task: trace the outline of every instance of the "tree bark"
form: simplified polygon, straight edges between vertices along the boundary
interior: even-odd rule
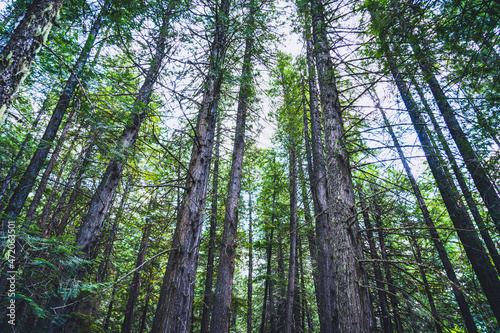
[[[247,333],[252,333],[252,324],[253,310],[252,312],[253,305],[252,301],[253,285],[253,232],[252,227],[253,229],[252,210],[252,200],[251,193],[249,193],[249,199],[248,203],[249,207],[249,254],[248,260],[249,260],[248,276],[247,293],[247,303],[248,307],[247,312]]]
[[[310,182],[314,205],[316,237],[316,257],[318,269],[318,291],[317,295],[318,305],[318,311],[321,333],[326,333],[335,332],[335,326],[338,320],[335,296],[336,290],[336,281],[334,277],[334,262],[332,245],[330,241],[333,231],[329,221],[328,198],[326,171],[323,150],[323,141],[321,132],[317,90],[315,80],[313,40],[307,39],[307,46],[309,84],[311,129],[312,163],[312,178],[310,174]]]
[[[212,290],[213,286],[214,259],[215,255],[215,243],[217,223],[218,205],[219,166],[220,138],[220,121],[217,126],[217,134],[213,169],[212,192],[211,213],[210,220],[209,245],[207,261],[207,271],[206,275],[204,296],[203,303],[203,308],[200,333],[209,333],[210,316],[212,305],[212,300],[213,294]]]
[[[374,261],[373,266],[374,274],[381,313],[382,329],[383,333],[393,333],[393,325],[390,316],[384,277],[383,277],[381,269],[378,261]],[[379,259],[374,239],[373,231],[371,231],[372,227],[364,197],[361,188],[358,183],[358,194],[360,198],[360,206],[363,219],[366,229],[366,235],[370,251],[370,255],[373,260]]]
[[[227,33],[230,4],[229,0],[222,0],[216,19],[216,30],[211,48],[209,73],[206,79],[202,103],[198,116],[193,147],[186,186],[185,196],[178,217],[177,224],[172,243],[173,249],[170,253],[151,333],[161,333],[174,332],[183,333],[188,331],[194,295],[194,283],[196,278],[201,232],[201,227],[203,223],[203,211],[205,206],[216,123],[218,106],[223,75],[222,66],[224,62],[224,56],[227,45]]]
[[[325,242],[329,242],[333,251],[332,274],[319,279],[336,279],[329,283],[330,287],[320,286],[324,294],[332,293],[333,298],[330,307],[333,312],[325,318],[331,318],[331,328],[328,332],[372,332],[375,326],[369,292],[367,288],[367,276],[359,262],[363,257],[361,245],[358,232],[359,228],[355,207],[354,193],[349,162],[349,157],[345,147],[341,109],[332,62],[329,52],[330,48],[327,40],[323,5],[322,0],[311,0],[311,7],[313,34],[315,44],[314,51],[319,82],[321,103],[323,108],[323,122],[325,137],[325,158],[328,181],[328,208],[330,213],[329,220],[331,228],[327,233]],[[320,237],[319,232],[317,227],[317,237]],[[322,268],[318,264],[322,276]],[[336,286],[333,291],[331,286]]]
[[[415,53],[419,60],[420,67],[435,99],[439,109],[456,144],[471,176],[485,204],[498,232],[500,232],[500,198],[493,185],[486,170],[484,169],[478,156],[462,129],[446,96],[431,69],[432,65],[425,57],[419,45],[412,44]]]
[[[247,114],[251,96],[252,96],[253,75],[252,70],[254,19],[256,5],[254,1],[250,1],[249,16],[249,26],[246,38],[239,94],[234,144],[232,155],[232,161],[229,179],[224,225],[218,271],[215,291],[214,296],[214,305],[210,328],[210,333],[221,333],[228,332],[230,323],[231,301],[234,270],[234,263],[237,246],[236,238],[237,234],[239,204],[241,185],[242,171],[245,143],[245,131]]]
[[[460,287],[459,282],[445,248],[442,243],[438,232],[422,195],[419,187],[413,175],[404,155],[398,140],[384,112],[377,102],[377,107],[381,113],[389,133],[390,134],[411,185],[416,198],[435,247],[439,257],[442,263],[447,276],[450,281],[455,298],[459,306],[460,311],[468,332],[473,333],[478,332],[476,327],[467,301]],[[401,85],[402,90],[405,85]],[[412,101],[408,98],[410,102]]]
[[[284,333],[292,333],[292,329],[294,326],[293,316],[294,304],[294,296],[296,284],[296,268],[297,246],[297,193],[298,189],[297,182],[297,163],[295,143],[292,136],[290,137],[289,158],[289,178],[290,186],[289,184],[290,210],[290,241],[289,264],[288,278],[285,318],[285,326]]]
[[[31,63],[47,39],[51,29],[59,14],[63,0],[36,0],[27,8],[21,21],[11,35],[0,53],[0,124],[5,118],[6,111],[14,96],[29,72]]]
[[[459,197],[452,190],[450,186],[449,181],[444,173],[437,157],[437,153],[432,147],[425,123],[421,117],[411,96],[391,55],[387,53],[387,57],[392,74],[415,129],[421,142],[428,164],[435,179],[443,200],[453,224],[462,243],[473,269],[477,276],[484,293],[496,318],[500,321],[500,282],[495,270],[490,261],[475,231],[471,220],[467,212],[464,208]]]
[[[101,27],[104,13],[109,9],[111,2],[107,1],[103,6],[100,13],[94,21],[91,30],[84,46],[63,91],[55,108],[39,144],[22,178],[19,182],[4,212],[3,225],[2,233],[6,231],[7,224],[9,220],[15,220],[18,216],[24,204],[44,163],[55,138],[64,115],[68,108],[75,91],[81,74],[89,57],[90,52]],[[35,2],[37,10],[47,10],[47,14],[43,15],[44,21],[53,21],[58,13],[62,0],[58,1],[39,1]],[[38,28],[42,31],[46,31],[50,28],[51,24],[45,22],[45,26],[38,24]],[[28,22],[25,24],[30,24],[30,14],[24,17]],[[37,40],[47,37],[37,37]],[[41,42],[38,40],[39,45],[37,47],[41,46]],[[37,8],[41,3],[43,7]],[[34,47],[33,41],[31,43]]]
[[[497,273],[500,273],[500,256],[490,235],[468,187],[463,175],[439,125],[431,109],[427,102],[419,85],[415,81],[413,77],[412,79],[413,83],[426,111],[432,122],[434,130],[441,145],[445,152],[454,174],[458,182],[467,204],[475,222],[479,229],[481,235],[493,261],[497,271]],[[450,185],[454,185],[451,181]]]

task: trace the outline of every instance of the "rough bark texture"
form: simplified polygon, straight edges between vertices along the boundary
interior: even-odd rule
[[[435,99],[439,109],[456,144],[471,176],[481,196],[496,227],[498,232],[500,232],[500,197],[491,181],[487,172],[483,167],[479,158],[468,139],[456,117],[453,109],[449,103],[447,98],[438,81],[431,70],[432,64],[426,59],[418,45],[413,45],[414,50],[419,58],[419,62],[426,81]]]
[[[50,31],[58,16],[63,2],[63,0],[35,0],[26,11],[21,21],[9,38],[7,43],[0,53],[0,124],[3,123],[7,108],[25,78],[28,75],[31,63],[49,35]]]
[[[217,135],[215,152],[214,161],[212,187],[212,196],[211,209],[209,239],[209,244],[207,260],[207,267],[203,305],[200,333],[209,333],[210,316],[212,305],[212,296],[214,264],[215,250],[215,242],[217,222],[218,204],[219,165],[220,137],[220,121],[217,127]]]
[[[426,158],[452,222],[463,245],[466,253],[479,281],[484,293],[497,320],[500,320],[500,282],[495,270],[478,237],[471,220],[460,199],[452,190],[448,180],[437,157],[437,153],[433,148],[427,130],[426,124],[420,115],[412,98],[391,55],[387,53],[387,57],[392,74],[402,98],[405,104],[426,156]]]
[[[97,35],[101,27],[103,19],[103,14],[109,9],[110,1],[106,2],[101,11],[93,23],[91,30],[84,46],[74,66],[71,76],[67,81],[65,87],[53,112],[45,131],[37,148],[23,176],[15,190],[4,213],[5,217],[3,220],[5,227],[8,220],[14,220],[19,214],[25,202],[44,163],[58,131],[60,125],[75,91],[78,82],[78,78],[82,72],[88,59]],[[46,4],[41,10],[52,8],[46,12],[58,11],[62,0],[58,2],[52,1],[39,1]]]
[[[232,162],[230,171],[223,232],[220,257],[215,291],[214,296],[214,305],[210,328],[210,333],[223,333],[229,331],[231,307],[232,290],[234,270],[234,263],[237,246],[236,238],[237,234],[239,204],[245,143],[245,131],[248,106],[252,92],[252,80],[253,33],[255,4],[252,0],[250,3],[249,26],[249,32],[246,39],[240,87],[238,98],[238,104],[234,143],[232,155]]]
[[[136,98],[132,107],[131,119],[117,141],[116,154],[109,163],[105,172],[102,177],[98,187],[91,200],[88,211],[81,224],[76,240],[75,245],[80,247],[85,256],[89,257],[100,234],[100,230],[105,218],[119,182],[122,176],[123,169],[131,148],[134,146],[142,123],[147,113],[148,105],[155,84],[166,53],[166,45],[167,35],[172,8],[170,7],[164,15],[159,38],[157,39],[156,52],[154,56],[152,64],[146,74],[145,80],[139,90]]]
[[[385,123],[393,141],[397,151],[413,190],[426,224],[439,257],[442,263],[447,276],[451,283],[453,292],[468,331],[471,333],[478,332],[476,327],[467,301],[462,291],[458,280],[448,255],[441,241],[435,225],[432,219],[418,185],[407,162],[397,138],[385,114],[378,104],[376,104],[383,117]],[[401,89],[405,89],[405,85],[400,85]]]
[[[311,0],[311,9],[313,25],[314,49],[319,82],[321,102],[323,109],[323,121],[325,137],[325,163],[328,180],[328,207],[330,214],[331,233],[327,234],[328,239],[334,251],[333,261],[334,265],[333,274],[325,278],[336,279],[334,301],[337,317],[333,319],[331,332],[337,331],[344,332],[372,332],[375,326],[369,292],[367,288],[367,277],[358,260],[362,260],[363,255],[358,232],[359,228],[355,207],[354,194],[348,155],[344,145],[344,130],[341,115],[341,110],[335,78],[326,35],[326,27],[323,16],[324,10],[321,0]],[[323,289],[324,294],[328,293],[329,289]]]
[[[330,223],[328,204],[328,196],[326,172],[323,150],[323,142],[321,133],[317,86],[315,77],[313,41],[310,38],[307,42],[308,67],[309,77],[309,85],[311,129],[312,163],[312,177],[310,174],[310,182],[314,205],[316,237],[316,258],[318,270],[318,287],[317,298],[321,333],[334,332],[334,322],[337,322],[337,312],[335,300],[336,286],[336,282],[334,276],[334,266],[333,249],[330,240],[333,233]]]
[[[226,47],[226,34],[230,4],[229,0],[222,0],[216,19],[216,30],[211,48],[209,73],[206,80],[202,103],[198,116],[193,147],[186,186],[185,196],[180,211],[172,243],[173,249],[170,253],[151,333],[163,333],[174,332],[183,333],[188,331],[193,300],[202,224],[209,178],[209,173],[213,147],[219,97],[223,76],[222,66]]]

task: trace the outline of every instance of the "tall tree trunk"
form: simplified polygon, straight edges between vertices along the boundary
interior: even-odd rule
[[[253,77],[252,68],[253,47],[254,41],[253,36],[255,23],[254,22],[254,17],[256,9],[256,3],[252,0],[249,2],[249,18],[242,69],[240,88],[238,98],[238,104],[234,143],[232,155],[232,161],[229,179],[224,225],[218,271],[215,291],[214,296],[214,305],[210,328],[210,333],[221,333],[229,331],[230,319],[232,290],[234,270],[234,263],[237,245],[236,239],[237,233],[239,204],[241,185],[243,159],[244,155],[246,121],[249,104],[252,93]]]
[[[435,305],[434,298],[431,291],[427,277],[427,275],[423,265],[421,264],[423,263],[422,258],[420,246],[418,243],[418,239],[411,229],[409,229],[411,246],[414,256],[416,260],[419,265],[419,271],[424,285],[424,289],[429,302],[429,304],[435,327],[437,333],[443,333],[442,327],[440,323],[439,316]]]
[[[70,215],[73,210],[73,206],[75,202],[77,196],[80,191],[81,184],[83,180],[83,177],[89,166],[91,161],[91,156],[94,145],[92,141],[88,147],[84,157],[83,162],[80,166],[79,171],[76,177],[76,182],[71,194],[60,222],[58,224],[56,229],[56,235],[62,235],[65,229],[69,222]]]
[[[39,111],[37,116],[32,125],[31,131],[27,134],[25,138],[21,144],[19,150],[14,159],[13,163],[2,182],[0,188],[0,213],[2,212],[10,196],[10,190],[8,193],[7,190],[12,180],[15,175],[18,168],[24,155],[26,149],[31,141],[33,137],[33,132],[36,131],[36,128],[41,118],[46,112],[49,102],[49,97],[46,97]]]
[[[500,232],[500,197],[492,183],[487,172],[482,165],[480,159],[462,129],[448,100],[432,70],[433,66],[426,58],[418,44],[413,44],[412,46],[417,57],[425,79],[435,99],[439,109],[456,144],[471,176],[494,222],[498,232]]]
[[[55,166],[60,154],[67,136],[72,124],[73,118],[76,112],[76,109],[73,109],[70,113],[61,133],[58,144],[55,148],[45,169],[37,189],[26,214],[26,218],[28,225],[32,225],[35,215],[35,213],[39,205],[44,193],[53,169]]]
[[[349,157],[345,147],[341,108],[336,83],[332,61],[329,52],[330,48],[327,39],[322,0],[311,0],[311,7],[314,44],[314,50],[319,82],[321,103],[323,108],[323,121],[325,137],[325,164],[328,180],[328,205],[331,231],[328,235],[329,239],[324,241],[330,242],[333,250],[333,270],[327,278],[331,280],[335,277],[335,281],[330,281],[330,286],[336,285],[333,291],[333,303],[334,315],[326,318],[333,318],[329,332],[339,331],[344,332],[370,332],[374,330],[375,323],[371,307],[370,295],[367,287],[367,276],[359,262],[363,257],[362,249],[358,231],[359,227],[355,210],[354,193],[349,162]],[[325,294],[332,293],[328,287],[322,290]]]
[[[153,287],[153,285],[151,284],[147,286],[147,291],[144,308],[141,318],[141,322],[139,332],[140,333],[144,332],[144,331],[146,327],[146,321],[148,312],[150,297]]]
[[[415,81],[413,77],[412,79],[413,83],[426,111],[432,122],[434,130],[441,145],[445,152],[465,199],[474,220],[479,229],[480,233],[489,252],[498,273],[500,273],[500,256],[483,220],[465,180],[463,175],[439,125],[419,85]]]
[[[43,166],[50,149],[58,131],[60,125],[75,91],[81,74],[89,57],[90,52],[101,27],[103,19],[103,14],[109,9],[111,1],[108,0],[103,6],[99,14],[92,25],[91,30],[84,46],[62,93],[49,121],[45,131],[31,160],[22,178],[15,189],[7,207],[6,207],[2,221],[4,223],[2,232],[6,231],[7,224],[9,220],[15,220],[20,213],[39,173]],[[53,21],[58,13],[62,0],[58,1],[40,1],[35,2],[37,10],[46,10],[50,14],[42,15],[45,21]],[[50,28],[50,24],[45,23],[45,26],[38,25],[39,29],[46,29]],[[29,11],[26,16],[27,24],[31,23]],[[36,26],[27,30],[36,29]],[[39,8],[40,3],[44,5]]]
[[[217,129],[216,143],[214,161],[212,185],[212,198],[211,207],[209,239],[209,245],[207,261],[207,269],[203,302],[203,308],[200,333],[209,333],[210,316],[212,305],[212,300],[213,294],[212,290],[213,284],[214,260],[215,254],[215,243],[217,223],[218,205],[219,164],[219,156],[221,139],[220,136],[220,122],[218,122]]]
[[[132,106],[132,111],[131,118],[118,141],[119,143],[116,148],[116,156],[110,161],[92,198],[86,215],[82,221],[75,242],[75,246],[80,248],[81,254],[84,258],[91,258],[100,235],[100,231],[122,175],[123,169],[130,152],[130,148],[133,147],[137,138],[142,122],[146,116],[148,106],[154,85],[158,77],[164,57],[166,53],[166,43],[170,19],[176,3],[172,1],[163,16],[162,20],[162,24],[156,46],[156,51],[151,65],[146,74],[145,79],[140,89]],[[49,332],[55,332],[60,329],[57,322],[53,321],[50,326]],[[78,277],[81,279],[85,275],[86,267],[80,266],[78,270]],[[53,307],[58,307],[63,300],[61,299],[50,302]],[[61,314],[71,309],[63,308]]]
[[[247,333],[252,333],[252,319],[253,314],[252,310],[253,306],[252,300],[253,286],[253,232],[252,227],[253,229],[252,210],[252,200],[251,193],[249,193],[249,199],[248,203],[249,207],[249,256],[248,258],[249,262],[248,274],[247,295],[247,303],[248,307],[247,312]]]
[[[329,240],[333,232],[332,228],[329,222],[328,195],[325,163],[323,152],[323,142],[319,118],[319,112],[317,90],[315,80],[313,40],[309,39],[307,42],[307,48],[309,79],[310,111],[311,124],[312,166],[312,178],[310,174],[310,183],[314,206],[316,233],[316,257],[318,269],[318,291],[317,295],[318,305],[318,311],[321,333],[326,333],[335,332],[335,326],[338,320],[335,300],[336,286],[336,282],[334,276],[334,261],[332,245]]]
[[[413,175],[404,155],[398,140],[384,112],[377,101],[377,107],[382,115],[388,131],[393,141],[397,151],[413,190],[426,224],[439,257],[442,263],[447,276],[450,281],[455,298],[459,306],[460,311],[468,332],[473,333],[478,332],[476,327],[467,301],[460,287],[460,284],[454,270],[445,248],[442,243],[438,232],[422,195],[419,187]],[[400,88],[405,88],[402,84]]]
[[[366,229],[366,235],[372,260],[374,260],[373,267],[379,302],[379,304],[381,311],[382,331],[385,333],[393,333],[393,327],[389,312],[389,309],[387,297],[387,293],[382,272],[379,265],[378,256],[371,224],[367,206],[360,186],[358,186],[358,194],[360,198],[360,206],[363,219]]]
[[[452,190],[448,180],[437,157],[437,153],[433,148],[428,134],[426,125],[419,112],[409,92],[393,59],[391,54],[387,53],[387,57],[391,71],[399,91],[404,102],[420,141],[430,168],[435,179],[443,200],[453,224],[462,243],[473,269],[477,276],[484,293],[487,298],[495,317],[500,321],[500,282],[495,270],[480,241],[468,214],[463,206],[459,197]]]
[[[271,310],[271,324],[274,320],[273,313],[272,289],[272,282],[270,278],[272,271],[271,263],[272,259],[273,238],[274,234],[274,222],[276,199],[276,188],[273,189],[271,224],[271,231],[269,236],[266,229],[266,240],[267,244],[266,251],[266,274],[264,290],[264,295],[262,311],[261,323],[259,332],[262,333],[267,332],[266,329],[267,319],[266,321],[267,313],[267,300],[266,298],[269,294],[269,301]],[[274,333],[272,323],[270,332]]]
[[[174,332],[183,333],[188,331],[194,295],[194,283],[196,278],[201,232],[203,221],[203,211],[205,206],[216,123],[218,106],[223,75],[222,66],[224,62],[224,56],[227,45],[227,35],[230,1],[222,0],[215,22],[216,29],[211,47],[209,73],[206,79],[202,103],[198,116],[193,147],[186,185],[185,196],[180,211],[172,243],[173,249],[170,253],[151,333],[159,333]]]
[[[35,0],[23,14],[23,18],[11,35],[7,43],[0,52],[0,124],[3,123],[8,106],[17,92],[19,87],[29,73],[31,63],[49,35],[50,31],[58,16],[63,2],[63,0]]]
[[[132,281],[129,290],[129,296],[124,315],[124,319],[121,328],[121,333],[129,333],[132,331],[132,327],[134,316],[135,308],[139,294],[141,285],[141,280],[142,268],[139,268],[145,263],[146,252],[151,232],[152,224],[151,218],[148,217],[144,228],[142,237],[137,257],[135,266],[137,270],[134,272]],[[150,198],[150,202],[147,214],[151,214],[151,210],[153,203],[154,198]]]
[[[385,273],[385,279],[387,283],[389,293],[389,297],[392,309],[392,312],[394,319],[396,331],[402,333],[403,329],[401,317],[399,314],[399,304],[393,279],[388,260],[389,260],[385,243],[385,238],[383,232],[382,218],[382,214],[381,209],[377,201],[376,193],[378,192],[377,188],[373,188],[372,191],[375,197],[373,203],[373,207],[375,215],[375,223],[378,230],[378,236],[380,252],[382,260]]]
[[[298,189],[297,182],[297,163],[295,142],[292,136],[289,138],[290,144],[289,153],[290,158],[289,163],[289,178],[290,186],[289,184],[290,208],[290,242],[289,263],[288,280],[286,301],[285,322],[285,326],[284,333],[292,333],[292,328],[294,327],[293,314],[294,296],[296,284],[296,268],[297,246],[297,193]]]

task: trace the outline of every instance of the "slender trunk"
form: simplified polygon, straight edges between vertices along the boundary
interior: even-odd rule
[[[243,60],[242,77],[238,99],[238,105],[232,161],[229,181],[221,249],[217,279],[214,297],[214,308],[209,332],[216,333],[228,332],[229,328],[232,290],[234,270],[234,263],[237,244],[236,240],[238,221],[239,201],[241,186],[242,171],[245,143],[245,133],[247,112],[252,94],[252,69],[254,18],[256,4],[251,0],[250,5],[249,23],[250,27],[246,40],[244,56]]]
[[[393,327],[390,316],[386,290],[383,275],[378,261],[374,261],[373,267],[379,302],[379,304],[381,311],[382,331],[385,333],[393,333]],[[360,205],[363,219],[366,229],[366,235],[372,260],[378,260],[380,256],[378,256],[371,224],[367,206],[366,205],[361,188],[358,185],[358,194],[360,197]]]
[[[498,273],[500,273],[500,256],[483,220],[465,180],[463,175],[439,125],[423,94],[419,85],[412,79],[414,85],[427,113],[430,118],[439,141],[445,152],[463,194],[467,204],[475,222],[479,229],[480,233],[489,252]]]
[[[41,233],[45,233],[45,229],[46,223],[52,209],[53,202],[54,200],[55,194],[59,192],[61,181],[62,174],[71,155],[76,141],[78,137],[75,137],[65,156],[63,158],[61,164],[60,162],[59,170],[57,174],[50,194],[45,205],[41,215],[38,219],[37,226]]]
[[[4,212],[3,227],[2,232],[6,232],[7,222],[10,220],[15,220],[20,213],[40,171],[43,166],[50,149],[55,138],[64,115],[68,108],[77,86],[78,79],[82,72],[88,59],[94,43],[103,21],[103,14],[109,9],[111,1],[107,1],[103,6],[99,14],[93,24],[91,30],[84,46],[63,91],[55,108],[39,144],[22,178],[19,182]],[[62,1],[44,1],[40,0],[35,4],[43,3],[47,4],[43,7],[49,13],[57,14]],[[55,16],[48,19],[50,21],[54,20]],[[30,18],[28,14],[25,18]],[[45,17],[48,15],[41,15]],[[47,27],[50,27],[50,23]]]
[[[121,327],[121,333],[129,333],[132,331],[132,327],[134,316],[135,308],[139,294],[141,285],[141,280],[142,268],[137,269],[143,265],[145,261],[146,253],[151,232],[152,224],[149,217],[145,225],[136,261],[136,271],[134,272],[132,281],[129,290],[129,295],[127,304],[126,309],[124,315],[124,320]],[[148,210],[148,214],[151,214],[151,210],[153,198],[151,199]]]
[[[31,141],[33,137],[33,132],[36,131],[36,128],[41,118],[45,113],[48,107],[49,101],[49,97],[47,97],[39,111],[37,116],[32,125],[31,131],[27,134],[25,138],[21,144],[19,150],[14,159],[13,163],[2,182],[0,189],[0,213],[2,212],[10,196],[10,190],[8,193],[7,190],[23,158],[26,149]]]
[[[56,235],[62,235],[65,229],[69,222],[69,218],[73,209],[75,202],[77,196],[80,191],[81,184],[83,180],[83,177],[89,166],[91,161],[91,156],[94,145],[92,141],[87,148],[83,161],[79,169],[78,175],[76,177],[76,182],[67,204],[67,206],[61,219],[57,226]]]
[[[439,316],[435,305],[433,296],[428,281],[426,272],[422,263],[422,258],[420,246],[418,243],[417,237],[414,234],[411,229],[409,229],[412,251],[416,260],[419,265],[419,271],[423,282],[426,295],[428,299],[430,308],[434,323],[435,328],[437,333],[442,333],[443,331],[442,327],[440,323]]]
[[[63,0],[36,0],[27,8],[21,21],[10,36],[6,44],[0,52],[0,123],[3,123],[7,108],[16,93],[29,72],[31,63],[45,42],[59,14]]]
[[[378,230],[378,236],[380,252],[383,263],[385,274],[385,279],[387,283],[389,293],[389,297],[392,308],[392,312],[394,319],[396,330],[398,332],[403,333],[402,321],[399,312],[399,303],[398,301],[395,287],[394,282],[388,261],[388,257],[385,242],[385,238],[383,233],[382,216],[381,209],[377,202],[377,198],[374,199],[373,205],[375,216],[375,223]],[[377,189],[373,189],[373,193],[378,193]]]
[[[432,148],[426,125],[419,113],[406,85],[403,80],[395,63],[392,59],[391,55],[387,53],[390,68],[395,81],[420,140],[430,168],[433,174],[447,210],[468,257],[482,287],[484,293],[488,300],[495,317],[500,320],[500,282],[494,268],[491,263],[475,231],[469,216],[467,212],[464,208],[459,197],[451,189],[448,179],[444,173],[437,157],[437,152]]]
[[[335,276],[335,281],[331,281],[330,285],[335,285],[332,304],[333,316],[325,318],[333,318],[329,332],[339,331],[344,332],[372,332],[375,325],[367,282],[367,276],[359,262],[363,257],[362,249],[358,231],[359,227],[355,210],[354,192],[349,162],[349,158],[345,145],[341,110],[332,61],[329,52],[330,48],[327,39],[322,0],[311,0],[311,9],[313,25],[314,49],[319,82],[321,103],[323,108],[323,121],[325,136],[325,167],[328,179],[328,204],[331,233],[327,234],[329,239],[324,242],[330,242],[333,250],[332,274],[326,278],[332,280]],[[330,293],[329,287],[322,290],[325,294]]]
[[[413,175],[404,155],[398,140],[384,112],[377,103],[377,107],[381,113],[389,133],[391,136],[397,151],[413,190],[426,224],[439,257],[445,270],[447,276],[451,283],[452,289],[463,319],[467,329],[471,333],[478,332],[476,327],[466,299],[460,287],[460,285],[448,255],[441,241],[435,225],[422,195],[419,187]],[[405,88],[402,84],[400,88]]]
[[[216,123],[218,105],[223,77],[222,67],[226,48],[226,33],[228,26],[227,18],[229,14],[230,2],[226,0],[222,0],[216,20],[216,30],[211,49],[209,73],[206,80],[202,103],[198,116],[193,147],[186,185],[185,197],[181,207],[172,243],[173,249],[170,253],[151,333],[159,333],[174,332],[183,333],[189,330],[189,323],[193,300],[201,233],[201,227],[203,223],[203,211],[205,206]]]
[[[219,164],[220,138],[220,121],[217,126],[217,134],[215,151],[213,172],[211,212],[210,220],[209,245],[207,261],[207,271],[206,275],[204,296],[203,303],[203,308],[200,333],[208,333],[209,331],[210,316],[212,305],[212,300],[213,294],[212,290],[213,284],[214,259],[215,255],[215,243],[217,223],[218,204]]]
[[[332,228],[329,222],[328,195],[325,163],[323,152],[323,143],[319,118],[319,112],[317,90],[315,81],[313,41],[309,39],[307,42],[307,49],[309,77],[310,112],[311,122],[311,139],[313,160],[312,163],[312,178],[310,174],[310,183],[314,206],[316,233],[316,257],[318,269],[318,291],[317,295],[318,305],[318,311],[321,333],[330,333],[336,331],[335,327],[338,320],[337,313],[337,307],[335,298],[336,290],[336,281],[334,277],[334,271],[335,267],[334,262],[332,245],[329,240],[333,232]]]
[[[47,237],[52,234],[53,231],[59,216],[62,212],[68,196],[73,186],[73,184],[82,167],[86,161],[84,160],[88,153],[89,149],[93,149],[91,144],[86,146],[82,149],[76,162],[65,185],[64,189],[62,193],[54,210],[54,212],[47,227],[45,232],[45,236]]]
[[[477,154],[462,129],[449,102],[438,81],[431,69],[434,66],[425,59],[425,56],[417,43],[412,45],[414,51],[419,58],[419,62],[426,81],[435,99],[439,109],[456,144],[471,176],[485,204],[498,232],[500,232],[500,198],[493,185]]]
[[[56,146],[46,167],[43,174],[37,189],[26,214],[26,219],[28,224],[31,225],[34,219],[36,210],[39,205],[44,193],[54,166],[55,166],[62,148],[72,124],[73,117],[77,111],[74,108],[69,115],[67,120],[64,126],[60,136],[58,145]]]
[[[252,314],[253,316],[252,309],[253,305],[252,301],[253,283],[253,236],[252,223],[253,225],[252,216],[252,208],[251,193],[249,193],[249,202],[248,200],[249,208],[249,260],[248,276],[247,299],[247,303],[248,307],[247,312],[247,333],[252,333]]]
[[[92,198],[86,215],[82,221],[76,240],[75,245],[80,247],[82,253],[86,256],[90,256],[99,235],[103,223],[119,182],[122,176],[124,166],[130,153],[130,149],[134,146],[142,123],[146,116],[151,95],[162,65],[166,52],[166,43],[170,17],[174,5],[170,4],[163,18],[162,26],[160,28],[160,35],[157,40],[156,49],[152,64],[148,70],[144,82],[140,88],[132,107],[131,119],[117,141],[116,154],[108,164],[107,168]]]
[[[285,310],[285,326],[284,333],[291,333],[294,326],[293,315],[294,296],[296,284],[296,268],[297,246],[297,192],[298,188],[297,183],[297,164],[295,142],[291,136],[290,139],[290,145],[289,152],[290,156],[289,165],[289,178],[290,186],[289,184],[290,208],[290,244],[289,263],[288,280],[286,301]]]
[[[152,285],[150,284],[147,289],[147,291],[144,308],[141,318],[141,322],[140,326],[139,333],[141,333],[145,330],[146,326],[146,321],[148,312],[150,297],[152,290]]]
[[[272,270],[271,272],[272,266],[271,268],[273,242],[274,228],[274,216],[276,201],[276,187],[273,190],[271,225],[271,231],[269,236],[266,229],[266,240],[267,244],[266,253],[266,274],[264,292],[264,297],[262,311],[262,315],[261,324],[259,332],[262,333],[266,332],[267,302],[266,298],[269,294],[269,301],[272,315],[273,311],[272,309],[273,305],[271,300],[272,294],[272,282],[269,277],[271,276]],[[271,322],[275,319],[273,317],[271,314]],[[274,333],[273,329],[270,331]]]
[[[115,283],[113,286],[112,290],[111,299],[108,305],[107,313],[105,317],[106,318],[104,324],[103,328],[104,332],[108,332],[108,330],[110,323],[113,309],[115,301],[116,287],[117,287],[116,280]]]

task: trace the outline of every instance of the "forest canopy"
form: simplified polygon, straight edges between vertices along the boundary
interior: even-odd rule
[[[282,0],[142,0],[6,0],[0,9],[0,332],[116,332],[129,333],[322,332],[495,332],[500,330],[500,167],[500,0],[420,0]]]

